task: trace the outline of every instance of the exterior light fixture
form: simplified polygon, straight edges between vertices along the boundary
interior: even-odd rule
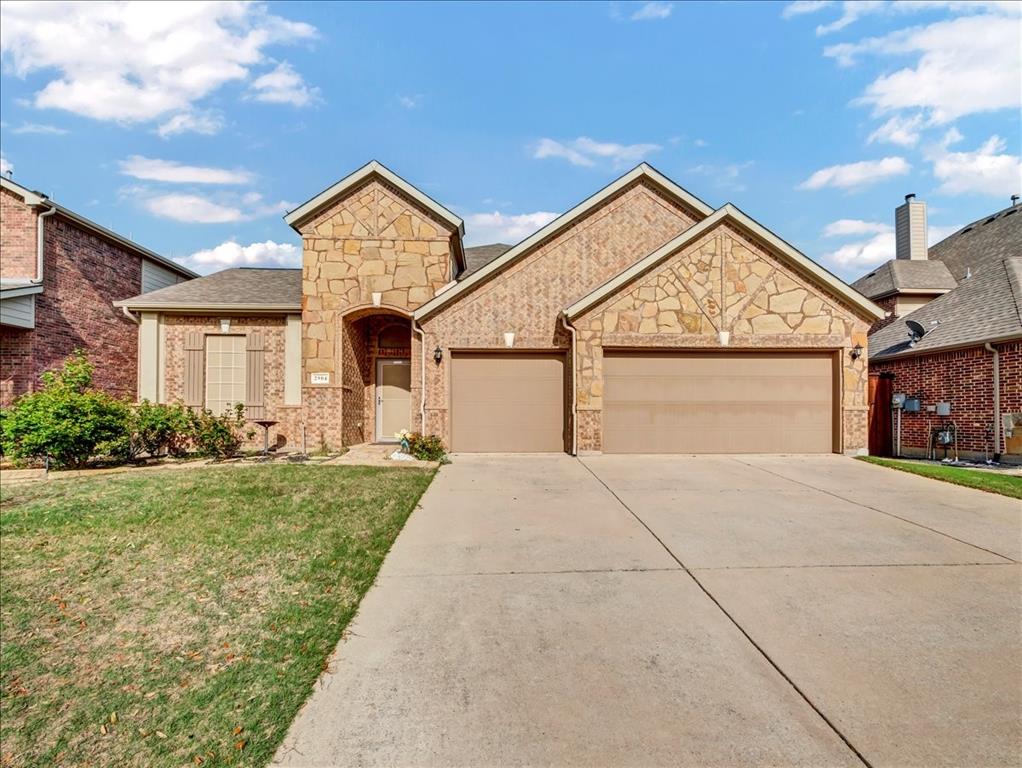
[[[506,347],[509,348],[513,347],[515,338],[515,332],[504,332],[504,342]]]
[[[433,358],[436,364],[440,364],[442,362],[443,354],[441,347],[437,346],[433,353]]]
[[[222,318],[219,322],[220,331],[222,334],[226,334],[230,332],[231,322],[230,318]]]
[[[861,357],[863,352],[863,348],[861,344],[856,344],[851,351],[850,354],[852,360],[857,360]]]

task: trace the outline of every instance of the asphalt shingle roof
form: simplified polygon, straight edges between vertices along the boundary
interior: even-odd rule
[[[464,248],[466,268],[459,277],[459,280],[482,268],[495,259],[502,255],[513,246],[501,243]]]
[[[1022,205],[1014,205],[976,221],[929,248],[929,260],[943,262],[955,280],[960,281],[970,272],[976,274],[991,266],[1000,264],[1004,259],[1022,255]]]
[[[906,317],[920,323],[928,332],[911,347],[908,328],[903,317],[875,332],[869,338],[870,360],[878,360],[896,356],[978,344],[995,339],[1022,337],[1022,255],[1016,255],[991,265],[962,280],[957,288],[933,300]],[[1022,240],[1016,243],[1015,254],[1022,254]]]
[[[853,283],[852,287],[872,300],[902,291],[923,289],[942,290],[951,290],[958,284],[946,265],[942,261],[896,259],[887,262]]]
[[[302,299],[302,269],[244,268],[231,268],[206,276],[163,288],[116,303],[125,306],[167,307],[182,306],[207,307],[212,308],[238,306],[264,306],[268,309],[285,308],[300,308]]]

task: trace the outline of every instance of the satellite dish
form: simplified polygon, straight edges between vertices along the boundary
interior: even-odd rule
[[[914,345],[918,341],[924,337],[926,330],[922,324],[914,320],[905,320],[905,323],[908,328],[911,339],[910,345]]]

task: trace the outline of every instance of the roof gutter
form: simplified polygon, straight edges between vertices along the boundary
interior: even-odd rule
[[[1002,336],[983,340],[966,341],[956,344],[931,348],[916,348],[888,355],[869,355],[869,362],[894,362],[920,356],[940,354],[978,347],[986,348],[986,344],[997,344],[1015,341],[1022,341],[1022,335],[1017,331]]]

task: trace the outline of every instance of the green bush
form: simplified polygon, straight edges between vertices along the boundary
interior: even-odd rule
[[[447,454],[441,438],[435,435],[423,435],[417,432],[407,435],[408,451],[414,458],[425,461],[434,461],[447,462]]]
[[[41,377],[43,386],[39,391],[24,395],[3,413],[1,438],[4,454],[17,460],[40,459],[48,457],[61,466],[83,466],[96,452],[105,452],[105,446],[119,445],[127,433],[130,410],[128,405],[104,393],[91,389],[93,366],[79,349],[66,359],[61,370],[45,372]]]
[[[191,436],[198,455],[220,459],[229,458],[237,453],[244,439],[251,439],[255,433],[252,429],[246,433],[242,432],[246,422],[243,405],[238,403],[233,411],[218,415],[207,409],[189,413],[191,425]]]
[[[165,452],[173,456],[182,456],[186,451],[192,435],[192,413],[187,407],[180,404],[159,404],[143,400],[132,412],[132,431],[142,450],[152,456],[159,456]]]

